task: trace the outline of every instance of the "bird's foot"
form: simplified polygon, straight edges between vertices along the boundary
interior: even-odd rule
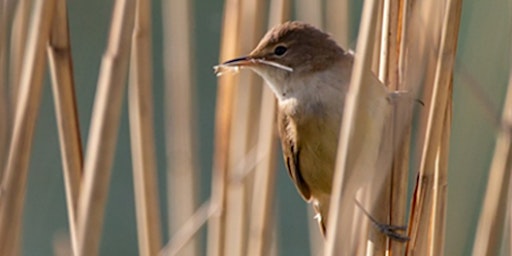
[[[356,204],[370,220],[373,225],[382,233],[391,239],[392,239],[399,242],[405,242],[409,241],[409,237],[398,232],[399,231],[406,231],[407,227],[408,226],[400,226],[394,225],[384,224],[378,221],[366,211],[362,205],[356,200],[355,199]]]

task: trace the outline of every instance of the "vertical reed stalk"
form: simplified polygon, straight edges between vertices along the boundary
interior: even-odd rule
[[[9,142],[9,137],[11,122],[11,117],[9,103],[9,93],[7,85],[7,72],[8,54],[7,50],[8,46],[9,31],[13,10],[15,10],[16,2],[11,0],[4,0],[0,2],[0,179],[1,181],[7,155]]]
[[[161,235],[156,161],[155,156],[154,134],[153,123],[152,74],[151,39],[151,3],[147,0],[137,0],[135,11],[135,20],[132,39],[130,63],[129,100],[129,113],[134,185],[139,249],[139,255],[151,256],[157,254],[162,246]]]
[[[252,256],[261,256],[270,255],[272,246],[273,234],[276,230],[274,219],[275,210],[273,210],[274,204],[275,176],[275,157],[278,153],[275,132],[276,99],[271,90],[267,86],[263,86],[259,124],[259,131],[257,147],[256,159],[260,159],[255,171],[254,185],[254,189],[252,193],[251,208],[248,231],[248,246],[247,255]],[[289,0],[272,0],[270,3],[269,28],[281,23],[285,21],[289,16]]]
[[[214,156],[212,184],[212,191],[211,204],[217,204],[219,208],[219,212],[211,217],[208,223],[207,252],[207,256],[221,256],[225,255],[225,244],[226,204],[227,171],[229,163],[229,147],[231,124],[233,109],[234,87],[236,84],[236,76],[220,76],[218,84],[215,128],[214,149]],[[240,14],[239,9],[242,2],[238,0],[226,0],[223,18],[223,27],[220,57],[220,62],[235,57],[238,53],[238,28],[240,20]]]
[[[165,89],[165,119],[167,163],[168,204],[169,234],[174,238],[197,208],[197,196],[199,192],[198,181],[197,147],[195,137],[197,133],[196,122],[195,98],[196,96],[193,70],[194,62],[194,39],[193,34],[194,28],[192,16],[193,11],[192,1],[184,0],[162,1],[163,14]],[[199,241],[198,237],[187,240],[187,245],[180,251],[180,255],[199,255]]]
[[[501,246],[507,221],[510,223],[510,213],[507,215],[507,210],[510,212],[510,203],[511,189],[510,182],[512,166],[512,69],[509,74],[509,82],[504,105],[502,112],[501,125],[497,136],[494,155],[490,167],[488,181],[482,208],[478,222],[472,254],[473,256],[498,255],[502,246]]]
[[[432,88],[432,98],[429,108],[427,125],[423,147],[418,181],[411,210],[410,231],[409,235],[411,239],[407,246],[407,254],[414,253],[421,255],[441,255],[443,248],[445,219],[447,162],[445,160],[448,153],[447,143],[442,141],[450,139],[445,126],[449,127],[449,123],[447,111],[450,111],[452,78],[460,19],[461,1],[451,0],[444,5],[444,15],[441,28],[440,42],[434,80]]]
[[[45,64],[44,59],[44,50],[49,37],[55,2],[51,0],[47,1],[37,1],[34,6],[34,15],[30,28],[21,74],[19,89],[19,97],[16,105],[13,130],[7,162],[4,172],[2,199],[0,203],[0,255],[13,255],[20,241],[21,224],[30,156],[33,135],[40,103]]]
[[[14,15],[13,23],[11,31],[10,58],[10,65],[9,80],[10,84],[9,89],[10,95],[10,104],[12,109],[15,108],[18,97],[18,93],[21,76],[21,71],[23,63],[26,45],[27,45],[27,39],[30,21],[31,13],[33,2],[29,0],[19,0]]]
[[[117,0],[114,6],[110,33],[107,48],[102,60],[95,101],[92,114],[91,125],[85,157],[83,182],[81,188],[78,207],[78,256],[98,255],[99,246],[103,222],[103,218],[107,196],[113,159],[117,140],[117,133],[128,66],[129,54],[133,29],[135,2],[127,0]]]
[[[238,80],[234,90],[233,112],[229,145],[228,175],[227,192],[226,216],[229,220],[226,224],[225,256],[234,256],[247,254],[247,242],[249,223],[248,219],[253,181],[252,176],[254,168],[251,159],[254,159],[254,148],[257,140],[258,130],[258,115],[262,89],[261,79],[252,72],[241,72],[238,76]],[[244,14],[239,26],[238,34],[239,38],[239,54],[247,54],[256,44],[262,33],[263,23],[261,19],[264,7],[263,1],[252,0],[250,1],[242,1],[239,11]]]
[[[341,128],[337,160],[331,199],[331,207],[329,215],[329,225],[327,228],[327,240],[324,255],[328,256],[335,255],[354,255],[356,248],[353,247],[356,238],[352,232],[352,212],[354,208],[353,202],[358,183],[354,178],[361,174],[349,175],[347,170],[356,171],[355,161],[349,157],[350,148],[355,146],[359,147],[363,143],[362,139],[370,135],[359,136],[354,132],[360,132],[365,129],[364,124],[355,122],[357,118],[359,122],[363,122],[365,118],[359,110],[366,108],[369,100],[375,100],[369,98],[372,89],[367,87],[376,85],[372,83],[367,86],[368,81],[365,77],[370,77],[370,69],[372,57],[373,45],[373,38],[375,34],[376,14],[378,7],[378,2],[369,0],[364,3],[357,48],[357,53],[352,73],[351,83],[346,97],[344,113]],[[369,161],[373,161],[377,158],[369,154],[373,152],[365,152],[368,156],[363,157]],[[378,143],[378,140],[371,143]],[[380,130],[372,132],[382,132]],[[379,128],[372,127],[374,130]]]
[[[82,151],[76,101],[73,74],[73,69],[71,52],[69,34],[67,8],[66,1],[62,0],[58,0],[56,4],[55,13],[47,51],[52,80],[52,86],[54,97],[55,108],[59,134],[59,139],[62,158],[63,172],[66,194],[67,208],[72,248],[75,254],[77,251],[77,234],[76,225],[77,209],[82,171],[83,163]]]

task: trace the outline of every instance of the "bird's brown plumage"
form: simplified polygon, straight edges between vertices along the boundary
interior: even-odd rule
[[[345,51],[327,34],[306,23],[294,21],[276,26],[263,37],[258,45],[248,56],[235,59],[224,63],[228,67],[243,67],[250,68],[264,78],[278,99],[278,127],[284,159],[289,174],[301,196],[307,201],[313,204],[323,234],[325,234],[330,201],[340,128],[346,94],[349,85],[353,62],[353,55]],[[382,85],[373,75],[369,73],[370,81],[380,86],[378,97],[385,98],[387,93]],[[285,47],[284,51],[276,52],[277,47]]]

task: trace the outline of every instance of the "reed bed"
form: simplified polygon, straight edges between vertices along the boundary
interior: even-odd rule
[[[254,73],[244,72],[219,76],[216,96],[213,159],[211,170],[211,191],[208,199],[201,203],[200,161],[198,127],[200,113],[197,88],[197,65],[194,10],[189,0],[163,1],[163,54],[165,117],[156,116],[153,75],[157,63],[153,59],[154,21],[150,0],[116,0],[113,4],[107,44],[99,68],[99,73],[86,144],[82,144],[74,69],[67,2],[63,0],[29,1],[0,1],[0,175],[2,187],[0,198],[0,255],[20,255],[23,251],[22,218],[24,211],[30,158],[47,61],[52,85],[68,215],[69,245],[61,245],[56,254],[81,255],[99,255],[106,209],[111,179],[126,84],[128,84],[128,112],[136,221],[133,225],[137,235],[139,255],[201,255],[216,256],[233,255],[278,255],[285,250],[280,242],[295,230],[280,230],[279,209],[288,202],[276,202],[279,150],[275,124],[276,102],[273,94]],[[356,1],[250,1],[228,0],[224,3],[219,62],[248,54],[268,28],[295,17],[325,29],[346,49],[352,44],[351,30],[359,26],[355,61],[341,129],[327,238],[322,238],[311,222],[309,235],[311,255],[443,255],[449,246],[447,236],[449,155],[452,132],[454,76],[463,1],[365,0],[359,24],[352,24]],[[510,134],[512,99],[510,78],[497,134],[494,155],[489,168],[489,177],[474,238],[472,255],[497,255],[510,246],[510,215],[507,211],[511,197],[510,186]],[[370,119],[363,110],[375,103],[369,80],[372,71],[391,91],[400,91],[405,100],[396,101],[388,119],[376,128],[366,125]],[[155,119],[165,118],[165,143],[155,139]],[[159,144],[165,144],[166,166],[157,166]],[[167,170],[166,188],[158,187],[158,168]],[[389,225],[387,229],[399,233],[398,239],[391,239],[376,222]],[[160,207],[159,191],[166,189],[167,205]],[[167,210],[168,229],[162,226],[163,209]],[[362,145],[365,153],[356,157],[353,152]],[[386,107],[378,108],[378,117],[387,115]],[[208,230],[206,242],[200,240],[204,227]],[[350,177],[348,170],[365,169]],[[298,242],[297,247],[308,248]]]

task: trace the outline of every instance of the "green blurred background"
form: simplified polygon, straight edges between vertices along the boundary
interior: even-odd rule
[[[510,67],[510,49],[512,6],[510,1],[500,0],[490,1],[464,0],[454,87],[453,123],[449,169],[447,235],[446,240],[446,255],[470,255],[478,215],[487,177],[487,172],[494,148],[495,127],[489,114],[500,115]],[[32,153],[24,220],[22,255],[53,255],[52,241],[59,235],[67,233],[67,217],[59,147],[53,101],[48,79],[46,79]],[[210,196],[216,78],[212,71],[212,66],[218,63],[220,34],[222,18],[223,2],[219,0],[194,1],[195,72],[197,84],[199,139],[201,202]],[[101,57],[106,45],[113,1],[94,0],[84,1],[68,1],[72,46],[82,141],[86,143]],[[113,171],[101,245],[101,255],[138,255],[127,112],[125,98]],[[279,255],[309,255],[306,205],[298,195],[279,161],[277,200]],[[153,39],[155,123],[162,223],[165,242],[169,237],[166,230],[165,150],[164,138],[162,46],[161,1],[153,1]],[[360,6],[359,2],[352,9],[353,35],[357,34]],[[488,112],[479,98],[489,99],[493,113]],[[205,244],[205,228],[200,233]]]

